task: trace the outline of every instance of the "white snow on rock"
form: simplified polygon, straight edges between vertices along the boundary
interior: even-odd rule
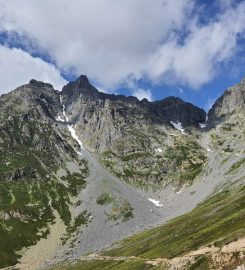
[[[157,152],[162,153],[163,150],[160,148],[156,148],[155,151]]]
[[[175,193],[177,194],[177,195],[181,193],[183,191],[179,191]]]
[[[76,134],[75,130],[72,125],[68,125],[68,129],[70,132],[72,137],[76,140],[82,150],[83,148],[84,150],[83,145],[81,141],[77,135]]]
[[[181,122],[177,121],[177,122],[170,121],[171,124],[178,130],[183,134],[187,134],[184,132],[184,129]]]
[[[59,115],[56,119],[56,121],[65,122],[64,118],[63,120]]]
[[[200,128],[206,128],[207,124],[208,123],[199,123]]]
[[[83,144],[82,143],[78,136],[77,137],[76,132],[74,128],[73,129],[73,125],[69,125],[69,124],[67,125],[69,132],[70,132],[72,137],[76,140],[82,150],[84,150]],[[60,95],[60,101],[62,105],[63,110],[63,114],[65,118],[65,120],[62,119],[64,123],[65,122],[69,122],[69,119],[66,114],[65,106],[62,101],[62,97]],[[77,151],[78,154],[81,155],[82,155],[82,153]],[[59,116],[58,117],[59,119]]]
[[[164,205],[159,203],[161,202],[150,198],[147,199],[154,204],[154,205],[158,207],[162,207]]]
[[[65,118],[65,121],[63,122],[68,122],[69,120],[69,119],[66,114],[65,108],[65,104],[64,106],[61,95],[60,96],[60,102],[62,106],[62,111]]]
[[[65,105],[61,105],[63,106],[63,114],[65,118],[65,122],[68,122],[69,120],[69,119],[66,114],[65,109]]]

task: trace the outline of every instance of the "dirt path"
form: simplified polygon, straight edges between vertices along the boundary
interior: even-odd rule
[[[97,253],[95,253],[85,256],[83,256],[79,259],[82,261],[91,261],[95,260],[104,261],[139,261],[154,266],[167,266],[169,270],[178,270],[184,269],[185,266],[190,263],[194,263],[200,255],[209,255],[211,259],[217,270],[222,269],[225,264],[228,264],[234,261],[234,255],[239,251],[239,255],[238,259],[245,257],[243,254],[245,251],[245,237],[238,240],[230,243],[222,248],[214,247],[215,246],[207,247],[209,246],[202,247],[195,251],[190,252],[182,256],[171,259],[160,258],[152,259],[146,259],[138,257],[132,256],[118,256],[114,257],[101,255]],[[229,269],[244,269],[244,265],[241,265],[236,267]]]
[[[100,255],[96,253],[94,253],[87,256],[83,256],[79,259],[82,261],[91,261],[95,260],[104,261],[137,261],[144,262],[147,264],[155,266],[158,265],[164,265],[170,260],[166,259],[161,259],[161,258],[149,260],[150,259],[144,259],[139,257],[133,256],[119,256],[113,257]]]

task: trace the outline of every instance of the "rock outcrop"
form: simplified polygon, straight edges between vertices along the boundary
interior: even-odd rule
[[[71,120],[77,127],[83,140],[88,143],[90,150],[103,149],[110,147],[117,139],[125,137],[125,132],[124,127],[132,125],[135,127],[140,127],[154,125],[159,125],[172,126],[169,121],[177,122],[181,122],[184,127],[198,127],[198,123],[205,122],[206,115],[203,110],[176,97],[171,97],[158,101],[150,102],[145,99],[140,101],[135,97],[119,95],[106,94],[99,91],[90,84],[86,76],[82,75],[75,82],[69,83],[62,89],[62,96]]]
[[[216,124],[221,122],[227,118],[229,118],[232,114],[239,113],[243,113],[244,115],[245,105],[245,80],[244,78],[241,82],[231,87],[227,90],[224,93],[214,104],[211,109],[208,113],[208,126],[213,128]]]

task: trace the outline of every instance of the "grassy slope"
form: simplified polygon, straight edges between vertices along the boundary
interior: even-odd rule
[[[0,240],[0,268],[15,264],[20,256],[18,253],[22,248],[35,244],[41,237],[45,237],[49,232],[47,224],[54,222],[53,209],[57,210],[61,218],[67,227],[69,235],[82,223],[87,222],[87,212],[83,213],[74,220],[71,219],[71,214],[69,208],[71,204],[70,197],[77,195],[80,189],[84,188],[86,184],[85,179],[88,174],[88,168],[85,161],[80,161],[80,173],[67,174],[62,180],[68,184],[66,186],[57,180],[55,174],[58,168],[65,165],[66,159],[59,151],[59,146],[62,151],[66,150],[66,155],[73,159],[77,155],[68,143],[61,139],[48,122],[44,123],[36,119],[26,121],[22,120],[17,117],[13,117],[11,121],[7,119],[1,122],[0,135]]]
[[[81,190],[81,182],[84,187],[84,179],[86,175],[84,173],[79,175],[80,183],[75,185],[74,183],[68,188],[54,179],[47,181],[42,180],[36,181],[31,181],[23,180],[19,182],[0,182],[0,252],[0,267],[4,267],[15,264],[20,256],[17,254],[21,249],[28,246],[33,245],[41,238],[46,236],[49,232],[47,225],[50,223],[54,222],[53,209],[57,210],[61,218],[67,227],[68,233],[72,233],[79,226],[87,222],[87,213],[85,212],[72,222],[69,206],[71,203],[70,199],[74,194],[74,189]],[[37,233],[42,229],[43,233],[39,234]],[[76,174],[76,181],[78,180],[78,176]]]
[[[126,257],[135,256],[139,259],[170,258],[176,257],[197,249],[202,246],[212,243],[216,246],[222,246],[240,237],[245,235],[245,187],[232,191],[224,191],[210,198],[189,213],[174,219],[163,225],[158,227],[135,235],[123,241],[119,242],[119,247],[106,251],[104,255],[115,257],[126,256]],[[95,261],[91,262],[80,262],[73,266],[60,266],[54,269],[75,269],[73,270],[86,269],[166,269],[162,266],[154,267],[139,261],[135,262],[130,261],[122,263],[109,261],[108,262]],[[200,257],[200,260],[195,263],[190,269],[203,269],[199,268],[201,264],[206,270],[207,261],[205,257]],[[126,263],[135,263],[134,267],[126,267]]]
[[[213,242],[217,245],[222,245],[238,238],[245,235],[245,186],[236,191],[224,191],[201,204],[189,213],[174,219],[170,221],[166,224],[156,228],[136,235],[122,242],[120,247],[106,252],[107,255],[114,256],[120,255],[123,256],[139,256],[145,258],[171,258],[182,254]]]
[[[163,270],[167,268],[159,266],[154,266],[147,264],[143,261],[103,261],[95,260],[93,261],[74,264],[73,266],[58,266],[53,269],[58,270],[67,270],[65,269],[74,270],[110,270],[138,270]]]

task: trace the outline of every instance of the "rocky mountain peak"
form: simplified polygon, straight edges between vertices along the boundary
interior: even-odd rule
[[[244,112],[245,106],[245,77],[241,82],[227,89],[221,97],[216,100],[216,101],[208,113],[208,124],[210,127],[214,126],[221,121],[229,117],[233,114],[235,113]]]
[[[184,103],[184,102],[181,98],[174,96],[171,96],[167,97],[159,101],[159,102],[167,104],[167,103],[170,104],[177,104]]]
[[[78,99],[79,96],[82,96],[86,98],[97,98],[99,92],[96,88],[91,85],[86,75],[81,75],[77,80],[73,82],[69,82],[68,84],[63,87],[62,92],[62,96],[64,97],[64,101],[67,105],[75,101],[74,100]]]
[[[132,118],[150,121],[156,123],[168,123],[171,121],[180,121],[185,126],[191,125],[198,126],[198,123],[205,122],[206,116],[205,111],[189,103],[188,103],[177,97],[171,96],[161,100],[152,102],[145,99],[140,101],[135,97],[131,96],[127,97],[123,95],[108,94],[100,92],[92,85],[90,83],[88,79],[85,75],[81,75],[76,81],[68,83],[62,90],[62,96],[65,104],[69,112],[73,119],[77,119],[80,118],[81,108],[86,109],[90,112],[91,110],[99,112],[101,110],[108,110],[108,104],[110,104],[110,108],[119,113],[115,115],[123,115],[127,119]],[[88,114],[84,110],[83,114]]]
[[[79,88],[88,88],[90,85],[90,83],[86,75],[81,75],[75,82],[75,84],[77,84]]]
[[[29,83],[21,86],[17,88],[11,92],[1,97],[0,104],[3,114],[7,112],[9,116],[14,116],[18,115],[21,117],[28,118],[39,118],[43,120],[49,121],[54,119],[61,107],[59,97],[59,91],[54,89],[52,85],[48,83],[43,82],[32,79]]]
[[[40,81],[34,80],[36,79],[31,79],[29,83],[30,85],[40,88],[45,88],[43,87],[48,88],[54,89],[53,88],[53,86],[51,84]]]
[[[171,96],[161,100],[153,102],[151,104],[152,109],[156,111],[158,115],[162,115],[163,117],[169,121],[177,121],[181,122],[184,126],[192,125],[196,125],[199,123],[205,122],[206,114],[204,110],[197,107],[190,103],[183,101],[180,97]]]

